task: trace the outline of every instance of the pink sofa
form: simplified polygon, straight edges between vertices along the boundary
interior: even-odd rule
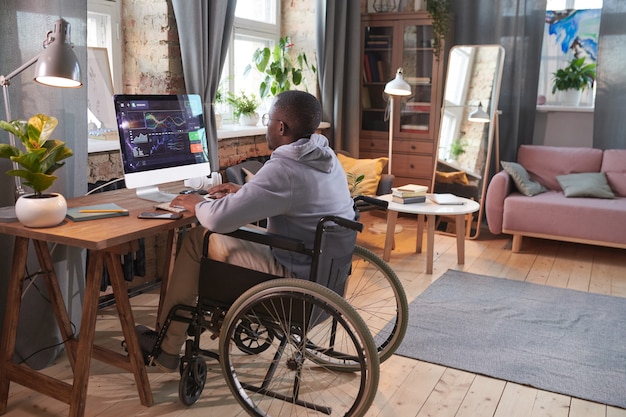
[[[486,216],[490,232],[496,234],[505,233],[513,235],[512,252],[520,252],[523,236],[551,239],[621,248],[626,248],[626,149],[604,150],[589,148],[555,147],[531,145],[522,145],[519,150],[517,163],[524,167],[532,180],[544,186],[548,191],[531,196],[524,195],[519,192],[511,176],[504,169],[496,174],[489,184],[486,197]],[[616,198],[566,197],[556,177],[560,175],[591,172],[604,172],[609,186]]]

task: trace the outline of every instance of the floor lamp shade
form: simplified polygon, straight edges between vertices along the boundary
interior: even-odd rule
[[[393,124],[394,118],[394,96],[408,96],[412,94],[411,87],[403,78],[403,72],[402,68],[398,68],[395,78],[387,83],[383,92],[390,96],[389,101],[390,108],[389,121],[389,135],[388,158],[387,166],[388,168],[388,174],[391,175],[392,159],[393,129],[394,130]]]

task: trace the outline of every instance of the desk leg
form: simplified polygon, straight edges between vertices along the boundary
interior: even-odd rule
[[[0,350],[0,415],[6,412],[9,390],[9,385],[8,364],[12,363],[15,346],[19,314],[21,303],[21,295],[24,279],[24,274],[28,250],[28,245],[29,239],[21,237],[16,237],[15,240],[11,273],[9,279],[5,313]]]
[[[395,228],[398,216],[398,212],[391,210],[387,210],[387,226],[385,240],[383,255],[383,259],[388,262],[390,258],[391,251],[394,245],[394,240]]]
[[[434,232],[435,228],[436,216],[434,215],[427,215],[427,257],[426,274],[433,274],[434,247]]]
[[[126,342],[128,354],[130,362],[130,367],[135,379],[141,404],[148,406],[153,405],[153,398],[147,374],[140,347],[135,332],[135,323],[132,312],[124,279],[124,275],[121,266],[118,255],[111,252],[106,252],[106,263],[109,273],[123,334]],[[96,295],[96,307],[97,305],[97,293]]]
[[[49,294],[50,299],[66,350],[71,367],[75,372],[76,358],[76,349],[74,344],[76,335],[74,333],[67,309],[54,268],[50,252],[48,248],[48,243],[35,240],[33,244],[41,267],[44,272],[44,278]]]
[[[456,231],[457,249],[457,258],[458,264],[464,264],[465,253],[464,249],[466,224],[465,221],[466,215],[456,215],[455,227]]]

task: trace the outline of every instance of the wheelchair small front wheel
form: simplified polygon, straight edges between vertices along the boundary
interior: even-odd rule
[[[234,341],[237,347],[243,352],[250,354],[258,354],[268,349],[271,344],[274,337],[273,330],[266,327],[259,323],[255,323],[248,320],[242,320],[235,330],[234,337]]]
[[[195,357],[188,362],[184,367],[179,384],[179,398],[181,402],[187,406],[194,404],[199,398],[205,385],[207,374],[207,367],[203,358],[199,357]]]

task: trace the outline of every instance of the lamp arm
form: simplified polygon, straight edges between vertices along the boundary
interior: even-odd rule
[[[38,54],[7,75],[5,76],[0,75],[0,85],[2,86],[5,110],[6,120],[8,122],[12,121],[9,93],[10,80],[37,62],[39,58],[40,54]],[[15,198],[17,199],[26,192],[22,186],[20,177],[16,176],[14,177],[15,183]],[[11,146],[16,146],[16,139],[12,133],[8,133],[9,137],[9,142]],[[19,169],[19,165],[14,161],[12,161],[13,170]]]
[[[5,86],[9,85],[11,79],[18,75],[26,69],[34,64],[39,60],[40,54],[38,54],[7,75],[4,76],[0,75],[0,85]]]

